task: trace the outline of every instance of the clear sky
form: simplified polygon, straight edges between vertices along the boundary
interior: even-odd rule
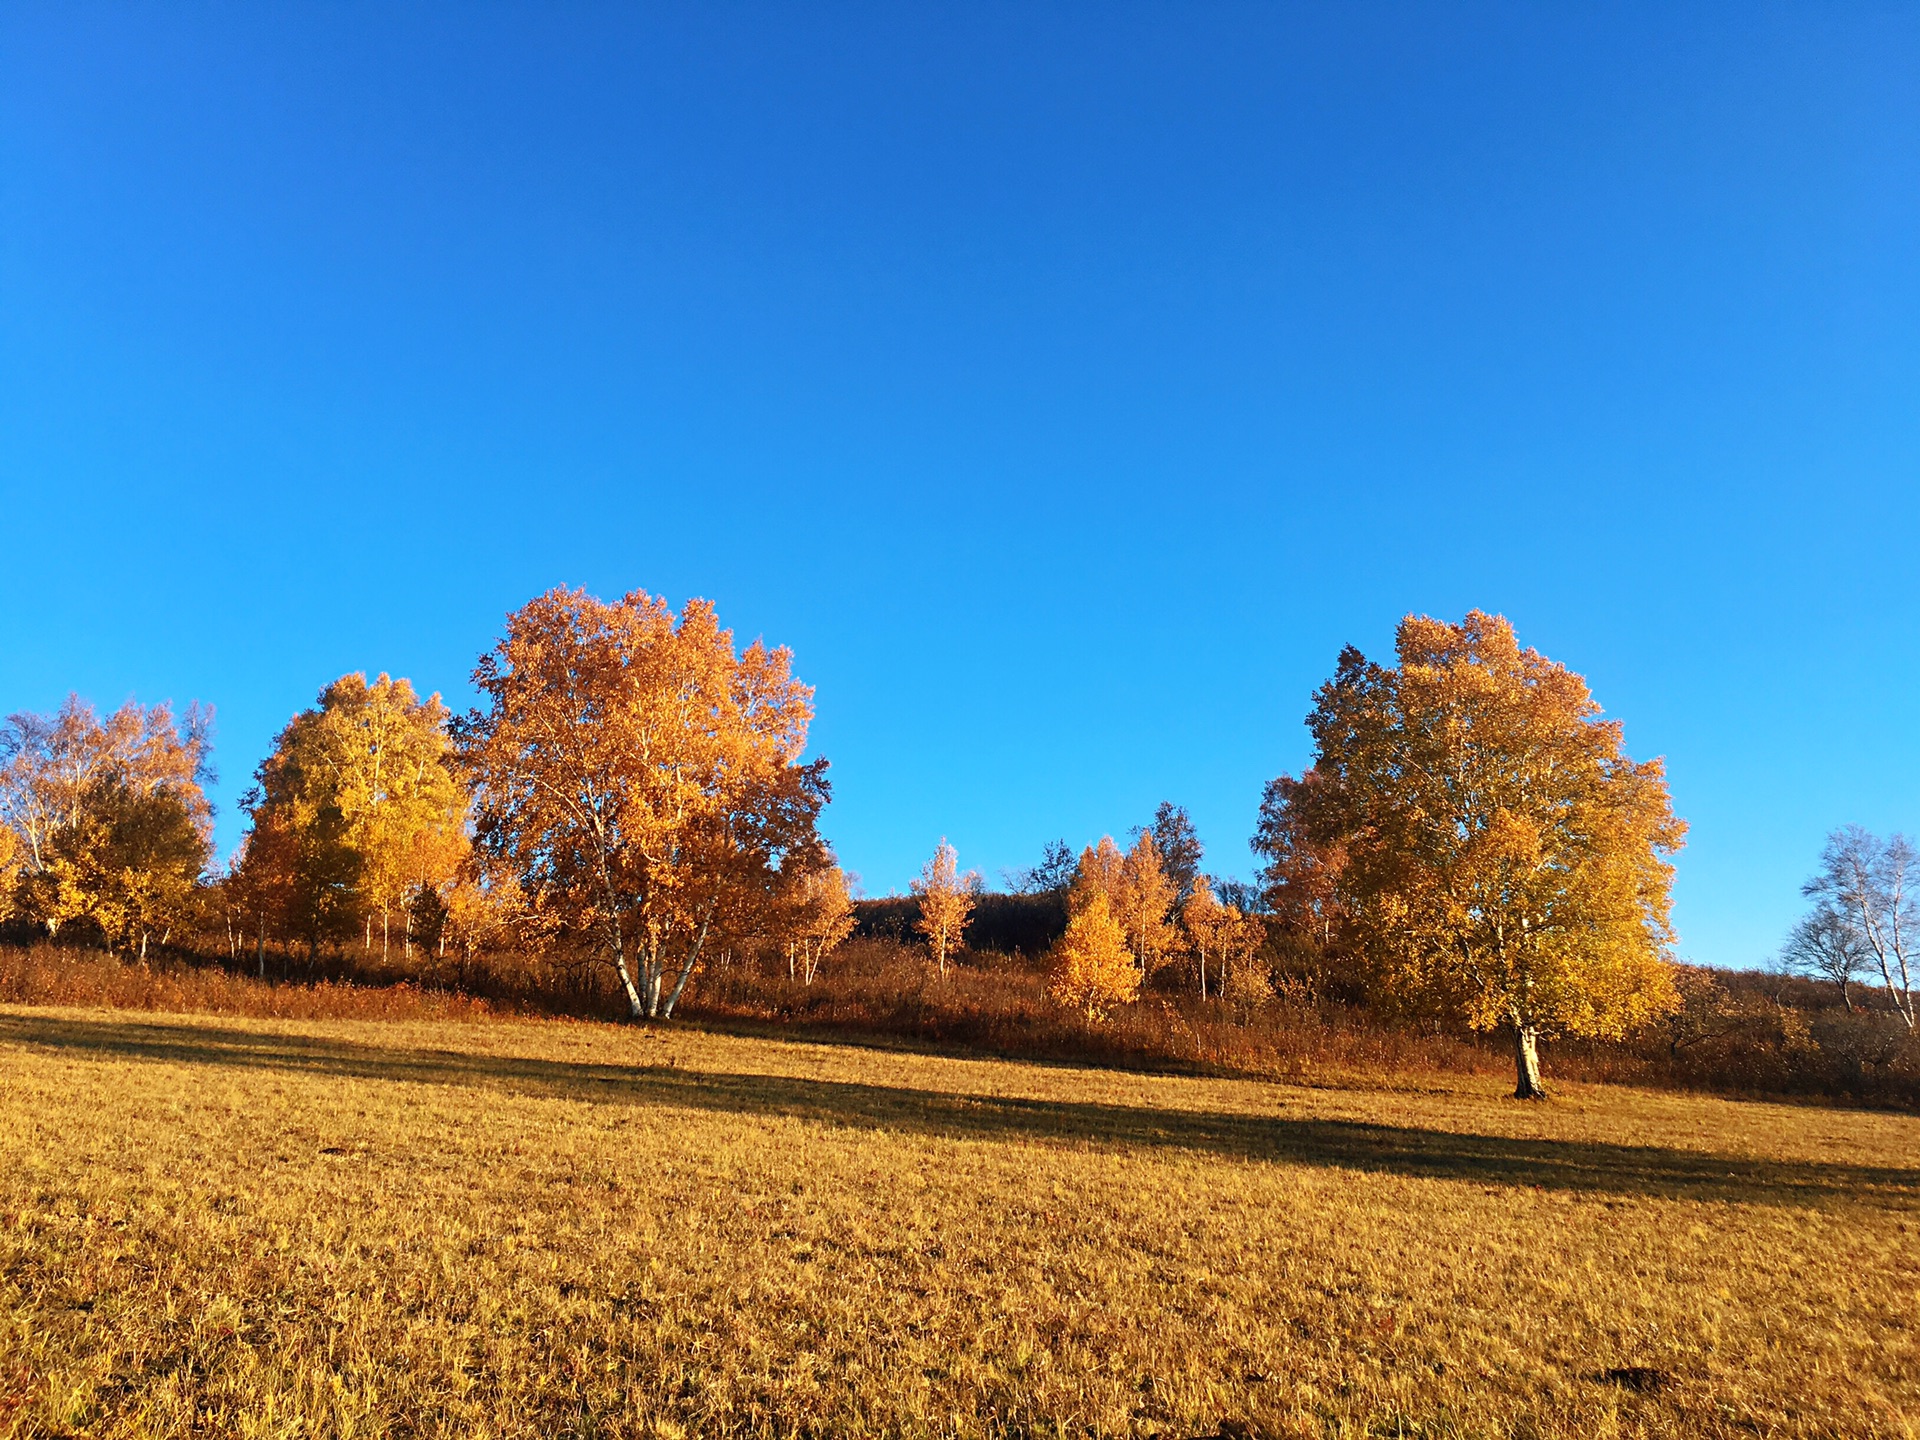
[[[1776,948],[1827,828],[1920,828],[1914,561],[1920,447],[1920,8],[1898,6],[1021,4],[8,6],[0,12],[0,711],[135,697],[217,705],[222,846],[241,832],[235,801],[279,726],[339,672],[389,670],[466,705],[470,666],[513,606],[553,584],[710,597],[738,633],[790,645],[819,702],[814,747],[834,762],[828,833],[873,894],[904,884],[943,833],[989,875],[1185,802],[1219,872],[1243,874],[1262,782],[1307,758],[1303,713],[1343,642],[1385,658],[1401,614],[1500,610],[1529,642],[1587,675],[1636,756],[1666,755],[1678,810],[1693,823],[1676,890],[1683,955],[1714,964],[1755,964]]]

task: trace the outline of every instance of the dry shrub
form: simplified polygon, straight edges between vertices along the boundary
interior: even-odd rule
[[[424,988],[408,981],[373,986],[324,979],[311,984],[271,984],[215,966],[187,963],[175,958],[157,958],[148,964],[128,963],[99,952],[46,946],[0,948],[0,1003],[222,1014],[301,1019],[418,1019],[477,1020],[500,1013],[503,1008],[475,996]]]
[[[970,951],[942,979],[921,951],[886,939],[855,939],[836,951],[812,986],[749,962],[704,972],[687,1008],[690,1014],[894,1036],[925,1042],[961,1045],[1001,1055],[1306,1079],[1320,1073],[1500,1073],[1508,1063],[1504,1051],[1436,1030],[1387,1027],[1348,1007],[1282,1000],[1256,1006],[1193,1002],[1154,993],[1095,1022],[1051,1000],[1044,970],[1020,957]]]

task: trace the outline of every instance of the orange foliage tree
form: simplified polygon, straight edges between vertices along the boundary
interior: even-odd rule
[[[919,899],[919,916],[915,927],[928,941],[940,974],[945,976],[949,955],[962,944],[965,927],[973,909],[981,878],[974,871],[962,875],[958,870],[956,849],[943,837],[932,857],[912,884],[912,890]]]
[[[787,886],[786,945],[790,978],[798,977],[809,986],[816,980],[826,956],[851,934],[854,924],[851,889],[847,875],[835,864],[805,867]]]
[[[246,800],[252,823],[235,875],[235,895],[256,911],[255,924],[301,936],[312,950],[357,928],[368,950],[377,918],[385,956],[395,913],[407,922],[422,891],[443,909],[467,851],[465,790],[451,768],[447,711],[437,694],[421,701],[407,681],[354,673],[325,686],[314,707],[297,715],[281,731]],[[411,923],[402,938],[411,952]]]
[[[0,728],[0,825],[10,836],[0,847],[0,871],[12,871],[12,904],[54,935],[67,921],[86,918],[96,923],[111,945],[124,943],[144,954],[149,933],[164,933],[188,918],[211,849],[212,811],[202,786],[210,780],[212,710],[193,704],[177,719],[167,704],[144,707],[130,701],[102,720],[91,705],[72,695],[54,715],[14,714]]]
[[[1141,978],[1139,967],[1126,947],[1124,929],[1114,915],[1106,895],[1095,890],[1069,920],[1066,930],[1052,949],[1049,994],[1059,1005],[1082,1010],[1090,1021],[1101,1018],[1116,1004],[1130,1003],[1138,998]]]
[[[1542,1095],[1536,1043],[1544,1033],[1619,1036],[1677,1004],[1671,960],[1669,855],[1682,844],[1686,826],[1672,814],[1661,761],[1637,763],[1623,754],[1621,724],[1603,719],[1582,678],[1518,642],[1506,619],[1474,611],[1459,625],[1410,616],[1398,627],[1396,667],[1379,667],[1351,648],[1342,653],[1336,676],[1319,690],[1309,724],[1316,747],[1310,782],[1291,792],[1300,831],[1321,854],[1340,853],[1335,898],[1381,986],[1404,999],[1448,1008],[1477,1030],[1512,1026],[1519,1097]]]
[[[815,821],[829,794],[823,759],[802,764],[813,692],[791,676],[791,653],[756,642],[739,653],[706,601],[690,601],[676,617],[663,601],[638,590],[611,604],[581,592],[556,588],[509,616],[506,636],[480,660],[473,677],[485,703],[455,724],[458,749],[474,788],[476,841],[497,872],[521,891],[522,913],[552,944],[583,947],[613,969],[634,1018],[670,1018],[717,927],[747,928],[741,911],[776,891],[778,870],[789,855],[819,847]]]

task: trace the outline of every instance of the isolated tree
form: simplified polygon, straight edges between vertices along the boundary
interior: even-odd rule
[[[852,897],[848,877],[837,864],[809,865],[790,883],[787,946],[790,979],[796,975],[808,986],[817,978],[825,958],[853,932],[854,924]]]
[[[1183,906],[1200,880],[1204,850],[1186,808],[1163,801],[1157,808],[1149,832],[1152,836],[1163,871],[1174,887],[1173,906]]]
[[[1104,894],[1095,892],[1070,920],[1066,930],[1051,952],[1049,995],[1062,1006],[1082,1010],[1090,1021],[1103,1017],[1115,1005],[1129,1003],[1139,998],[1140,970],[1125,945],[1125,935]]]
[[[1848,1012],[1856,1010],[1850,990],[1866,971],[1872,953],[1858,928],[1845,913],[1830,904],[1822,904],[1794,924],[1780,955],[1788,970],[1837,985]]]
[[[1513,1028],[1519,1097],[1540,1097],[1537,1039],[1557,1032],[1616,1037],[1677,1004],[1670,958],[1670,854],[1682,844],[1686,827],[1672,813],[1660,761],[1636,763],[1622,753],[1620,724],[1603,720],[1582,678],[1518,643],[1507,621],[1475,610],[1459,625],[1409,616],[1397,630],[1397,668],[1382,668],[1350,648],[1342,653],[1335,677],[1321,688],[1308,723],[1315,741],[1314,782],[1290,795],[1301,831],[1321,853],[1344,852],[1333,895],[1383,990],[1400,1000],[1450,1010],[1475,1029]]]
[[[180,919],[210,847],[213,812],[202,787],[211,781],[211,710],[195,703],[176,719],[169,705],[142,707],[131,700],[103,720],[85,701],[71,695],[54,715],[14,714],[0,728],[0,819],[16,869],[15,903],[52,935],[71,919],[92,918],[113,942],[170,927]],[[178,842],[183,834],[192,836],[193,864]]]
[[[1856,941],[1873,957],[1895,1010],[1910,1033],[1916,1029],[1914,986],[1916,943],[1920,941],[1920,852],[1900,833],[1883,840],[1859,826],[1849,825],[1832,832],[1822,853],[1820,872],[1803,886],[1803,894],[1820,901],[1851,930]]]
[[[912,884],[913,893],[919,898],[919,914],[915,929],[927,939],[940,975],[946,975],[948,956],[960,947],[966,924],[971,914],[979,886],[979,877],[972,872],[962,875],[957,868],[957,852],[943,836],[935,853]]]
[[[509,616],[506,635],[473,672],[485,704],[454,724],[458,750],[475,790],[475,836],[494,872],[518,885],[528,917],[559,945],[583,946],[613,969],[635,1018],[669,1018],[706,951],[707,940],[746,894],[759,904],[789,852],[819,845],[814,823],[829,794],[824,761],[800,762],[812,713],[811,690],[792,677],[790,652],[756,642],[738,654],[707,601],[689,601],[677,618],[664,602],[638,590],[613,603],[556,588]]]

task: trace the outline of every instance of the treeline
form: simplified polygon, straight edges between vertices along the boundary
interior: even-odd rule
[[[759,977],[810,992],[849,935],[918,952],[932,981],[949,986],[956,966],[1013,977],[1081,1035],[1160,1032],[1134,1016],[1175,1003],[1243,1025],[1337,1008],[1415,1032],[1505,1036],[1521,1097],[1541,1095],[1540,1041],[1685,1069],[1681,1057],[1773,1046],[1799,1076],[1850,1074],[1855,1089],[1913,1068],[1912,937],[1920,932],[1910,846],[1837,831],[1785,959],[1833,985],[1839,1016],[1775,1025],[1747,992],[1704,985],[1671,957],[1671,857],[1685,839],[1658,761],[1635,762],[1577,674],[1520,645],[1506,620],[1474,612],[1458,625],[1409,616],[1388,666],[1347,649],[1310,709],[1311,765],[1266,787],[1253,846],[1261,867],[1252,885],[1211,875],[1188,813],[1169,801],[1122,842],[1052,843],[1006,894],[990,893],[943,839],[907,896],[858,902],[818,824],[830,794],[825,760],[804,758],[813,702],[784,649],[736,645],[703,601],[675,611],[641,591],[611,603],[557,589],[517,610],[472,675],[481,702],[462,716],[390,677],[342,676],[282,730],[244,797],[246,836],[226,865],[211,864],[210,711],[129,705],[104,718],[75,698],[51,716],[13,715],[0,732],[0,926],[143,959],[157,941],[274,979],[395,971],[466,988],[619,1003],[633,1017],[668,1018],[692,991],[742,1004]],[[870,950],[856,969],[899,993],[900,966]],[[925,1017],[976,986],[913,1002]]]

